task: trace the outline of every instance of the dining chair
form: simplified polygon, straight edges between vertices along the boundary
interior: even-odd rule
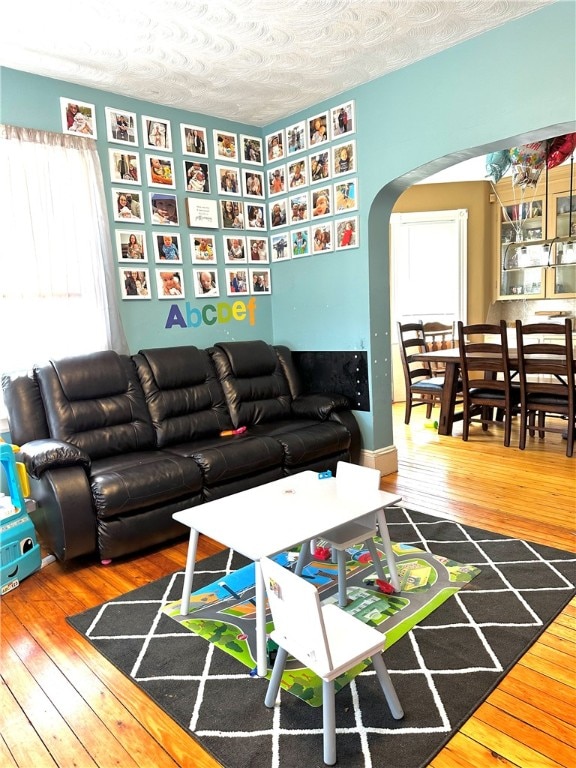
[[[508,348],[506,323],[502,320],[499,325],[493,324],[474,324],[464,325],[462,321],[458,321],[458,333],[462,382],[463,408],[463,440],[468,441],[470,423],[481,423],[483,431],[487,431],[490,424],[504,423],[504,446],[510,446],[512,417],[517,411],[520,398],[519,387],[512,380]],[[494,408],[499,415],[494,419]]]
[[[382,581],[387,581],[380,557],[373,538],[379,534],[376,512],[372,512],[348,523],[336,527],[322,533],[319,538],[323,541],[335,552],[338,571],[338,605],[343,608],[347,603],[346,572],[347,549],[358,544],[365,544],[371,556],[378,579]],[[339,495],[347,495],[353,498],[364,492],[375,491],[379,490],[381,474],[378,469],[361,466],[347,462],[339,461],[336,468],[336,487]],[[382,539],[389,542],[389,534],[387,528],[379,532]],[[389,545],[388,552],[392,551]]]
[[[405,424],[409,424],[413,408],[422,405],[426,406],[426,418],[430,419],[433,406],[439,403],[442,395],[444,380],[444,376],[434,376],[430,363],[414,360],[414,355],[423,353],[428,351],[422,322],[402,323],[397,323],[399,345],[405,384],[405,395],[406,399],[405,414]]]
[[[523,324],[521,320],[516,320],[517,346],[518,350],[520,391],[520,426],[519,449],[524,450],[526,446],[526,433],[534,434],[534,415],[537,419],[537,428],[539,437],[543,438],[546,432],[566,433],[567,440],[566,455],[571,458],[574,449],[576,382],[571,319],[567,318],[564,323],[539,323]],[[551,415],[562,418],[563,424],[551,423],[546,419]]]
[[[426,346],[428,351],[435,351],[455,348],[457,344],[456,322],[448,324],[437,321],[428,321],[423,323],[423,329]],[[431,368],[434,375],[442,375],[445,371],[445,363],[439,362],[431,362]]]
[[[288,653],[321,678],[322,683],[323,731],[323,757],[325,765],[333,765],[336,761],[336,734],[335,679],[366,659],[370,658],[391,713],[394,719],[401,719],[404,713],[382,656],[385,635],[333,604],[321,605],[318,591],[313,584],[265,556],[260,562],[274,628],[270,635],[271,640],[279,646],[265,698],[265,705],[270,708],[275,707]]]

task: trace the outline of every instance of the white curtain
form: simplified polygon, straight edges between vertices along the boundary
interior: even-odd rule
[[[105,349],[126,353],[128,349],[119,314],[114,264],[101,168],[94,140],[61,134],[0,125],[0,230],[2,241],[0,252],[0,373],[22,370],[45,360]]]

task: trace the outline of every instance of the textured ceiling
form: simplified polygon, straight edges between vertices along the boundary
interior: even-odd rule
[[[4,0],[0,13],[0,65],[169,106],[262,126],[424,58],[549,4],[554,0],[255,0],[132,0],[126,3],[113,0]]]

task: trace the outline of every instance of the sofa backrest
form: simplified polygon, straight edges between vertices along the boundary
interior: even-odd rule
[[[262,341],[245,341],[241,342],[219,342],[210,351],[228,406],[234,427],[248,426],[290,417],[292,398],[289,385],[275,350],[272,346]]]
[[[54,361],[35,370],[41,393],[51,437],[76,445],[93,459],[111,456],[155,447],[153,426],[147,412],[144,396],[133,363],[129,357],[108,350]]]
[[[144,393],[156,435],[157,444],[159,448],[179,443],[217,435],[221,430],[230,429],[232,425],[221,385],[217,380],[215,368],[208,352],[193,346],[176,347],[141,350],[133,359]]]
[[[3,397],[8,413],[10,436],[11,441],[19,446],[33,440],[44,439],[50,436],[39,386],[33,371],[17,374],[3,374],[2,379]]]

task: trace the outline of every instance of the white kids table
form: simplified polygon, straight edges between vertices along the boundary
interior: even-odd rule
[[[385,519],[384,508],[399,502],[401,497],[380,490],[364,491],[360,489],[352,496],[338,489],[335,477],[319,479],[319,474],[309,470],[173,514],[174,519],[190,528],[189,543],[182,596],[181,615],[188,615],[196,557],[198,537],[201,532],[255,562],[256,636],[257,674],[264,677],[267,673],[266,634],[266,604],[264,584],[259,563],[260,559],[321,537],[322,533],[370,513],[376,513],[380,532],[386,555],[392,585],[399,592],[399,582],[393,553]],[[297,573],[304,563],[303,559],[297,566]]]

